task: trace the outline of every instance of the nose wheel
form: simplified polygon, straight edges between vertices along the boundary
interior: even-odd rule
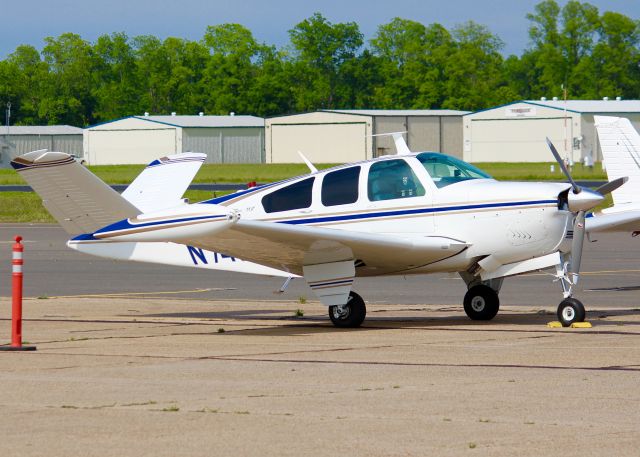
[[[351,290],[347,303],[344,305],[335,305],[329,307],[329,316],[334,326],[341,328],[355,328],[360,326],[364,320],[366,315],[366,308],[365,303],[361,296]]]
[[[586,316],[586,312],[583,304],[578,300],[574,298],[565,298],[559,305],[557,311],[558,320],[559,320],[563,327],[568,327],[575,322],[583,322]]]

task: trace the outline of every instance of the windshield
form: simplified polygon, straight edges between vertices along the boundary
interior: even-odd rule
[[[492,179],[492,177],[486,173],[470,164],[454,157],[439,153],[430,152],[418,154],[417,158],[422,164],[439,189],[448,185],[471,179]]]

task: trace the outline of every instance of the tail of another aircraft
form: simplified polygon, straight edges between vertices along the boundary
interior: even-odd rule
[[[613,192],[614,208],[618,209],[634,207],[640,207],[640,136],[627,118],[603,116],[594,116],[595,123],[597,130],[604,161],[609,181],[625,176],[629,177],[628,182]]]

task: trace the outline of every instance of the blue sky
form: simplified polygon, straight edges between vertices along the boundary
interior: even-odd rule
[[[317,11],[333,22],[355,21],[368,40],[374,35],[378,26],[397,16],[428,24],[438,22],[447,28],[471,20],[487,26],[505,42],[504,54],[520,54],[528,45],[528,22],[525,15],[532,11],[538,0],[327,0],[321,1],[283,0],[110,0],[97,2],[88,0],[0,0],[0,60],[4,58],[20,44],[30,44],[41,50],[45,37],[70,32],[79,33],[85,40],[94,41],[99,35],[122,31],[131,36],[148,34],[163,38],[174,36],[198,41],[203,35],[207,25],[235,22],[242,24],[251,30],[259,41],[280,46],[288,43],[288,30]],[[640,20],[640,0],[593,0],[589,2],[603,11],[615,11]]]

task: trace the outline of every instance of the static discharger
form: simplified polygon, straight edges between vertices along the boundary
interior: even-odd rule
[[[36,350],[36,346],[22,346],[22,302],[23,280],[23,254],[24,248],[21,243],[22,237],[17,235],[14,239],[12,262],[12,337],[10,346],[0,346],[0,350],[5,351],[32,351]]]

